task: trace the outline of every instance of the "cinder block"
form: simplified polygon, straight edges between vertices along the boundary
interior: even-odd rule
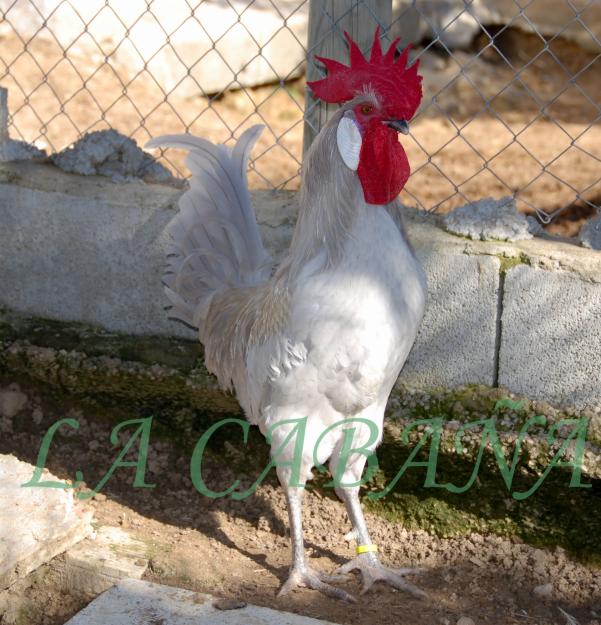
[[[496,257],[459,254],[447,254],[437,249],[423,247],[416,250],[426,270],[428,278],[428,299],[425,315],[415,344],[400,378],[400,382],[414,388],[455,387],[465,384],[478,383],[492,385],[494,381],[496,327],[500,266],[500,262]]]
[[[408,233],[428,275],[429,300],[418,338],[401,377],[402,383],[415,388],[455,387],[467,384],[495,384],[495,363],[499,363],[498,382],[517,392],[557,403],[594,407],[601,405],[600,312],[601,253],[541,238],[513,243],[473,241],[451,235],[438,228],[436,217],[407,212]],[[197,340],[195,331],[167,318],[163,308],[168,302],[160,286],[164,264],[165,227],[174,215],[180,191],[169,187],[138,183],[116,184],[102,178],[75,176],[38,163],[0,164],[0,263],[3,271],[0,307],[39,317],[96,324],[110,331],[133,335],[171,335]],[[286,253],[296,217],[295,195],[261,190],[252,194],[266,247],[278,261]],[[499,302],[500,257],[530,263],[511,268],[506,275],[504,301]]]
[[[584,408],[601,404],[601,284],[571,272],[543,270],[520,264],[509,271],[505,280],[502,315],[502,333],[499,368],[499,383],[507,386],[513,391],[554,403]]]
[[[109,330],[134,335],[168,335],[197,340],[197,333],[181,323],[168,319],[164,307],[169,304],[161,286],[168,238],[164,231],[167,224],[174,217],[180,190],[161,185],[149,185],[139,182],[116,184],[107,179],[67,174],[51,166],[22,164],[5,164],[0,171],[10,183],[0,185],[0,263],[2,267],[0,307],[39,317],[99,325]],[[287,249],[295,216],[295,206],[290,194],[263,192],[253,194],[266,246],[275,258],[280,258]]]
[[[3,270],[0,306],[42,317],[97,324],[111,330],[134,334],[168,333],[183,336],[195,336],[185,326],[167,321],[163,308],[166,303],[160,288],[163,265],[164,228],[174,214],[169,194],[157,202],[150,192],[134,195],[134,185],[123,185],[120,201],[91,192],[90,181],[83,179],[80,194],[26,188],[15,185],[2,185],[0,204],[0,257]]]

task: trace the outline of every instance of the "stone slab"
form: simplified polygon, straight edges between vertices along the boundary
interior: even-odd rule
[[[148,567],[147,549],[144,543],[131,537],[119,527],[103,526],[94,535],[82,541],[67,551],[64,558],[53,566],[63,581],[63,586],[74,592],[91,597],[95,597],[125,578],[141,579]]]
[[[92,533],[91,519],[93,514],[73,498],[73,491],[56,488],[24,487],[20,486],[32,478],[34,466],[8,455],[0,455],[0,590],[8,587],[18,579],[25,576]],[[44,470],[42,480],[59,480]]]
[[[138,580],[125,580],[100,596],[70,620],[65,625],[147,625],[151,623],[177,625],[336,625],[333,623],[262,607],[250,605],[237,609],[220,610],[213,606],[214,598],[209,595]]]
[[[516,392],[557,404],[584,408],[601,406],[601,281],[589,280],[575,273],[564,271],[547,271],[522,264],[508,271],[505,279],[502,318],[502,339],[499,360],[499,383],[507,386]]]
[[[102,3],[78,0],[71,6],[59,0],[39,0],[39,5],[34,6],[27,0],[14,0],[6,10],[10,26],[0,24],[0,30],[7,32],[11,26],[24,38],[49,36],[73,54],[89,60],[91,68],[101,59],[98,41],[107,52],[111,63],[126,83],[146,69],[166,94],[175,89],[180,97],[190,97],[293,79],[303,73],[308,22],[308,3],[301,3],[297,0],[278,0],[277,4],[264,0],[196,3],[192,6],[184,0],[155,0],[150,8],[143,4],[110,0]],[[82,37],[84,23],[90,36]],[[47,18],[50,34],[44,27]]]
[[[67,3],[56,0],[37,0],[35,6],[28,0],[13,0],[6,9],[7,23],[0,26],[5,33],[13,28],[24,38],[50,36],[44,27],[48,18],[51,35],[64,47],[94,63],[103,60],[97,42],[102,42],[104,50],[110,50],[110,60],[125,81],[131,80],[147,68],[160,87],[166,92],[176,89],[183,97],[288,80],[303,73],[307,44],[308,20],[308,3],[297,0],[279,0],[276,4],[266,0],[201,3],[192,10],[186,0],[155,0],[149,11],[137,3],[106,0],[106,6],[87,0],[77,0]],[[559,33],[596,53],[601,30],[601,11],[596,2],[576,5],[582,11],[575,20],[575,11],[564,0],[549,0],[520,5],[513,0],[471,0],[468,11],[463,0],[432,0],[416,4],[411,0],[393,0],[392,36],[402,35],[403,43],[438,37],[451,49],[468,47],[483,24],[509,24],[526,31],[537,31],[548,37]],[[81,37],[84,21],[91,37]],[[169,45],[165,45],[165,32],[169,33]],[[527,18],[519,18],[522,10]]]
[[[433,0],[416,3],[412,0],[393,0],[393,17],[392,32],[395,36],[403,34],[403,42],[410,41],[417,42],[423,39],[438,37],[449,49],[462,48],[469,48],[474,38],[482,29],[482,25],[510,25],[514,28],[530,33],[537,33],[548,38],[558,35],[575,42],[591,52],[597,52],[598,45],[595,39],[601,37],[601,6],[595,2],[582,2],[572,7],[570,3],[559,0],[546,0],[542,2],[517,2],[513,0],[471,0],[467,6],[463,0]]]
[[[120,202],[109,197],[100,198],[57,191],[48,192],[11,185],[2,185],[0,204],[0,257],[3,268],[3,287],[0,293],[0,306],[49,318],[84,321],[122,332],[192,334],[167,320],[163,308],[165,302],[159,287],[163,263],[163,231],[173,213],[168,203],[136,203],[131,186]]]
[[[182,324],[168,320],[163,307],[168,303],[160,287],[166,241],[162,231],[175,213],[179,190],[163,186],[137,183],[114,184],[103,178],[73,176],[44,165],[22,165],[10,171],[23,173],[18,181],[6,185],[6,192],[0,198],[0,219],[12,227],[0,233],[0,258],[4,259],[6,288],[0,292],[0,306],[36,316],[95,324],[112,331],[134,334],[172,335],[195,339],[195,333]],[[498,260],[487,257],[470,258],[459,248],[452,249],[450,254],[442,254],[435,236],[432,243],[426,234],[418,242],[417,249],[429,275],[430,299],[426,318],[403,379],[414,386],[453,386],[471,382],[492,383]],[[287,250],[296,218],[296,205],[293,193],[253,192],[253,199],[265,244],[274,258],[280,259]],[[438,232],[431,219],[427,225],[409,220],[409,232]]]

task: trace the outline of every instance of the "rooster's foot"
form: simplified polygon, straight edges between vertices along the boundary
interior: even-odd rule
[[[334,575],[323,573],[309,567],[305,567],[292,568],[288,579],[282,587],[278,594],[278,597],[284,596],[293,590],[299,587],[304,587],[316,590],[328,596],[352,603],[356,603],[356,598],[343,590],[329,584],[348,580],[347,575],[338,574]]]
[[[406,592],[417,598],[422,598],[426,596],[426,593],[406,580],[405,576],[411,574],[419,574],[424,572],[423,569],[411,568],[405,568],[393,569],[385,567],[381,564],[377,558],[369,557],[372,554],[361,554],[336,570],[336,573],[346,574],[358,569],[362,576],[362,584],[361,595],[369,590],[375,582],[381,581],[386,583],[393,587]]]

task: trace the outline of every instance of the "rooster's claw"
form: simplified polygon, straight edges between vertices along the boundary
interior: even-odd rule
[[[424,598],[427,594],[420,589],[404,579],[404,575],[424,573],[423,569],[415,568],[408,568],[392,569],[385,567],[375,558],[367,558],[368,554],[360,554],[360,555],[338,568],[335,572],[345,574],[358,569],[361,573],[363,582],[361,594],[366,593],[372,586],[375,582],[380,581],[384,582],[395,588],[402,590],[418,598]]]
[[[352,603],[357,603],[356,598],[343,590],[331,585],[328,582],[334,583],[348,580],[347,576],[343,574],[336,574],[334,575],[323,573],[309,567],[293,568],[287,580],[278,593],[278,597],[286,595],[291,591],[299,587],[311,588],[331,597]]]

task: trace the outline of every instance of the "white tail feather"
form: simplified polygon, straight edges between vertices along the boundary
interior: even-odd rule
[[[264,126],[256,125],[244,132],[232,150],[223,145],[216,145],[204,139],[188,135],[166,135],[153,139],[146,144],[146,148],[168,147],[188,150],[186,161],[192,175],[189,188],[179,200],[179,212],[166,229],[173,242],[167,250],[167,267],[164,277],[165,292],[173,306],[170,315],[202,330],[211,299],[216,292],[226,289],[253,286],[269,278],[273,261],[264,248],[252,206],[248,189],[246,173],[249,154]]]

